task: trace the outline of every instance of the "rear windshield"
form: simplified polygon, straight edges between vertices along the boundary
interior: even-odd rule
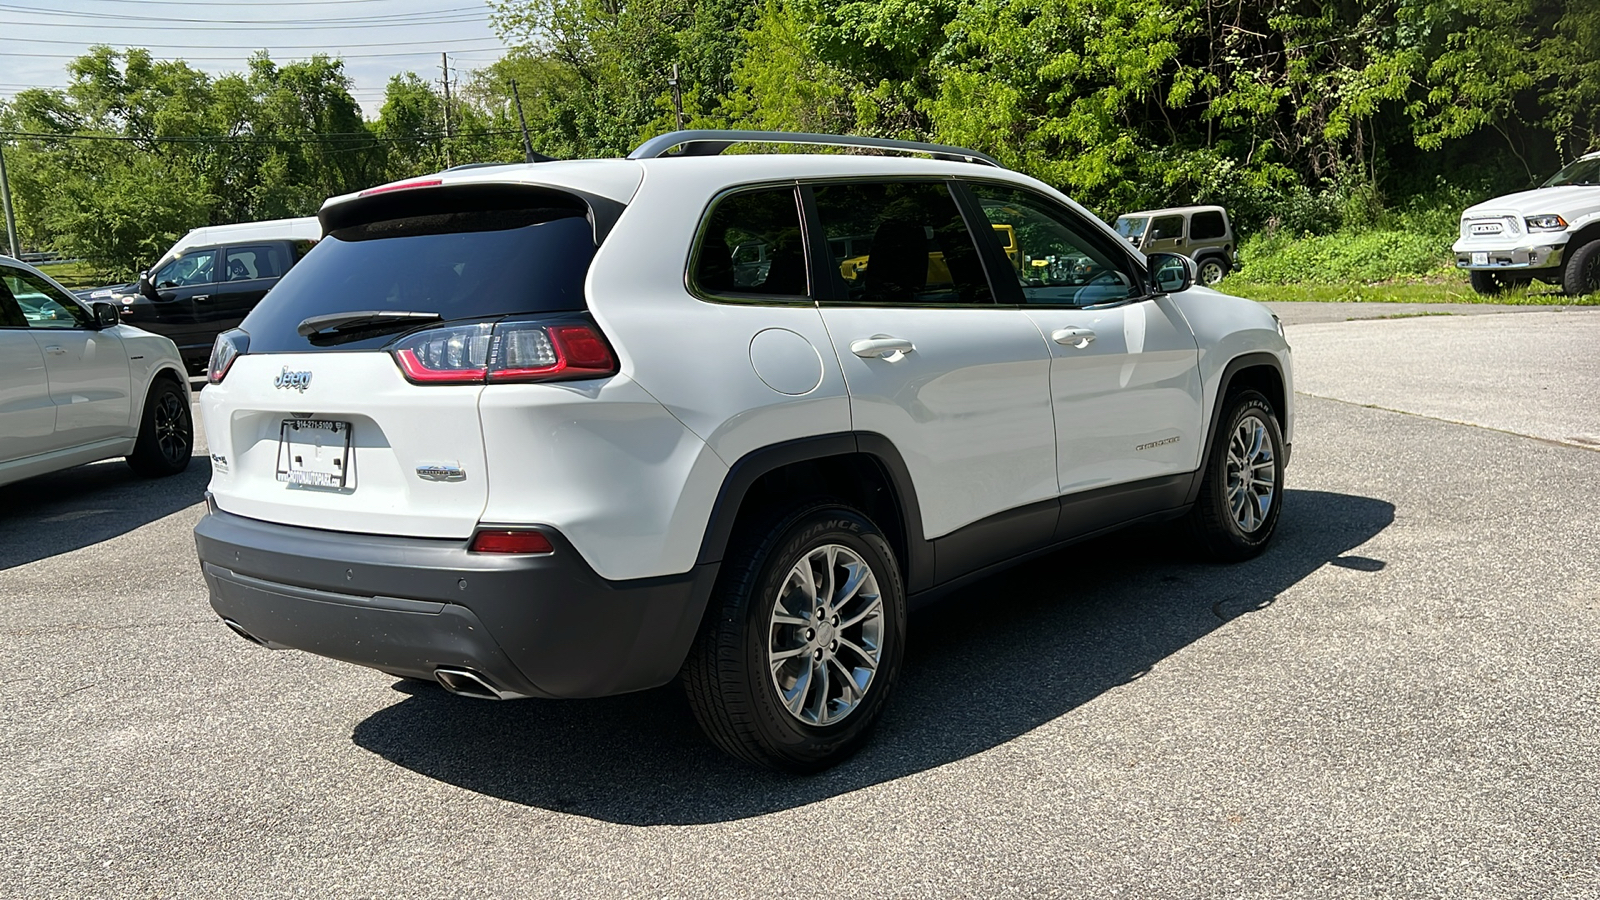
[[[249,353],[368,349],[385,345],[410,326],[402,324],[337,337],[299,335],[297,328],[306,318],[353,311],[437,313],[442,321],[483,319],[512,314],[584,310],[583,283],[595,252],[594,230],[582,212],[568,207],[445,212],[379,221],[334,230],[289,271],[240,325],[250,336]]]

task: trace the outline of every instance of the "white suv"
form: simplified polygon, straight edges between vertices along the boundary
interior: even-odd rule
[[[1468,271],[1472,286],[1480,294],[1492,295],[1510,287],[1526,286],[1535,279],[1560,287],[1568,296],[1600,292],[1600,152],[1585,155],[1559,171],[1539,188],[1495,198],[1464,210],[1460,223],[1460,236],[1453,246],[1457,267]]]
[[[908,609],[1001,568],[1130,523],[1185,518],[1212,558],[1243,559],[1264,548],[1279,516],[1293,424],[1290,355],[1279,324],[1262,306],[1195,286],[1192,261],[1141,254],[1066,196],[966,149],[848,137],[684,131],[647,142],[627,157],[455,170],[329,200],[320,212],[327,235],[236,330],[219,337],[201,407],[214,462],[209,511],[195,531],[213,607],[238,634],[267,647],[303,649],[482,698],[588,698],[658,686],[681,674],[697,718],[717,745],[750,761],[795,772],[823,768],[857,747],[881,713],[902,664]],[[821,144],[920,152],[933,158],[831,154],[717,154],[733,142]],[[1084,260],[1073,267],[1032,267],[1051,255]]]

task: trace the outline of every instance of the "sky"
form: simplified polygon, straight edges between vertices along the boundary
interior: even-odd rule
[[[376,118],[389,77],[409,70],[437,83],[442,77],[440,53],[450,53],[452,81],[463,80],[471,70],[495,61],[505,50],[489,26],[489,9],[483,0],[211,0],[202,3],[173,0],[0,0],[0,99],[30,87],[64,87],[68,84],[67,63],[95,44],[148,48],[156,59],[183,59],[195,68],[214,74],[243,71],[251,54],[265,48],[280,65],[321,52],[345,60],[345,70],[354,83],[352,93],[368,118]]]

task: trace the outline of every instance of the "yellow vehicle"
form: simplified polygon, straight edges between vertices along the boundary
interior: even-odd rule
[[[1014,267],[1021,268],[1021,255],[1014,226],[1007,224],[993,224],[993,228],[999,238],[1008,258]],[[930,251],[927,275],[927,284],[948,284],[952,280],[942,251]],[[841,261],[840,266],[841,276],[848,281],[854,281],[865,272],[871,253],[848,258]]]

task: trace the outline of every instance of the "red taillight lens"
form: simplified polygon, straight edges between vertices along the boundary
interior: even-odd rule
[[[498,530],[483,530],[475,535],[469,547],[470,552],[489,553],[514,553],[529,554],[554,552],[554,547],[546,536],[536,531]]]
[[[485,323],[437,328],[410,335],[389,348],[406,377],[416,384],[516,383],[603,377],[617,373],[617,361],[595,326],[581,322],[504,322],[494,326]]]
[[[207,379],[209,384],[216,384],[222,382],[234,361],[240,356],[247,352],[249,341],[249,334],[237,329],[218,334],[208,364]]]

